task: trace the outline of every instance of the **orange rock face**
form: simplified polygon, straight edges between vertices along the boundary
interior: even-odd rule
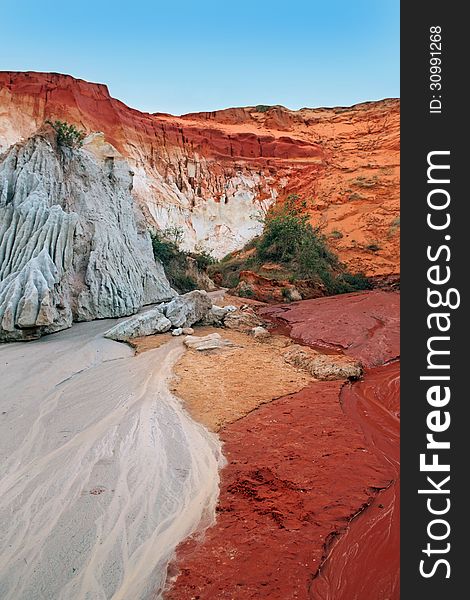
[[[189,246],[213,244],[214,254],[220,256],[238,247],[260,230],[253,215],[294,192],[308,200],[313,224],[321,226],[334,249],[351,270],[377,276],[397,274],[399,269],[399,101],[395,99],[360,104],[349,108],[287,110],[282,107],[249,107],[180,116],[142,113],[111,97],[105,85],[94,84],[57,74],[1,72],[0,77],[0,150],[32,133],[47,119],[66,120],[88,131],[102,131],[110,143],[129,159],[135,171],[135,193],[145,210],[148,220],[164,227],[175,223],[182,226]]]

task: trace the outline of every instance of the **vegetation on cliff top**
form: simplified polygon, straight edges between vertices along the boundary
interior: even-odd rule
[[[290,195],[284,203],[274,205],[266,215],[263,233],[246,245],[242,251],[228,255],[218,263],[211,265],[208,270],[210,275],[217,278],[224,287],[234,288],[239,284],[241,271],[248,270],[267,277],[285,279],[292,283],[298,280],[309,280],[325,288],[327,294],[337,294],[372,288],[369,280],[362,274],[351,274],[339,261],[336,255],[329,249],[326,239],[317,228],[311,226],[307,209],[307,203],[295,195]],[[266,264],[277,265],[279,270],[266,269]]]

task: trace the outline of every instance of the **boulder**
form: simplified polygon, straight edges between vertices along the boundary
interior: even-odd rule
[[[218,333],[214,333],[203,337],[191,336],[185,338],[184,343],[188,348],[193,349],[199,351],[203,351],[234,347],[234,344],[230,340],[224,339]]]
[[[228,307],[222,307],[215,305],[213,305],[210,311],[211,314],[215,317],[221,320],[223,320],[226,315],[230,311]]]
[[[205,325],[218,327],[222,327],[224,323],[225,318],[228,313],[238,309],[233,306],[221,307],[217,305],[213,305],[212,307],[204,318],[202,322]]]
[[[251,331],[252,334],[254,338],[260,340],[260,341],[268,339],[271,335],[269,331],[265,328],[261,326],[255,326]]]
[[[172,334],[172,336],[181,336],[183,333],[183,328],[176,328],[171,332]]]
[[[145,312],[134,316],[116,325],[103,334],[107,338],[119,341],[126,341],[132,338],[150,335],[159,333],[163,333],[170,330],[172,325],[171,321],[165,317],[159,308],[157,307]]]
[[[353,379],[357,379],[361,377],[363,370],[361,363],[353,358],[340,354],[322,354],[310,348],[304,347],[297,345],[292,345],[284,355],[284,359],[287,363],[298,367],[306,371],[317,379],[324,380]]]
[[[285,299],[291,302],[301,301],[302,300],[302,296],[298,290],[294,287],[288,288],[285,294]]]
[[[194,324],[202,320],[208,313],[212,306],[212,302],[206,291],[200,290],[195,290],[177,297],[170,301],[166,307],[165,315],[171,322],[172,326],[176,328],[183,327],[190,327]]]
[[[252,309],[243,310],[238,310],[227,313],[223,322],[224,326],[228,328],[246,332],[251,331],[254,327],[263,326],[264,322],[256,315]]]

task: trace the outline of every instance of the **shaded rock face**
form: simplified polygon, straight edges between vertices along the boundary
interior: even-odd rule
[[[68,327],[75,321],[130,315],[146,304],[171,298],[174,294],[160,265],[155,264],[150,241],[143,218],[131,197],[132,175],[127,164],[111,146],[95,136],[87,150],[87,143],[79,150],[57,146],[54,133],[49,127],[22,143],[14,145],[0,159],[0,340],[30,339]]]

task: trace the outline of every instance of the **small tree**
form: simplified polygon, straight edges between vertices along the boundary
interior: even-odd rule
[[[48,120],[45,122],[52,126],[56,133],[58,144],[72,148],[80,148],[83,144],[83,140],[87,134],[83,131],[78,129],[75,125],[67,123],[59,120],[53,121]]]

